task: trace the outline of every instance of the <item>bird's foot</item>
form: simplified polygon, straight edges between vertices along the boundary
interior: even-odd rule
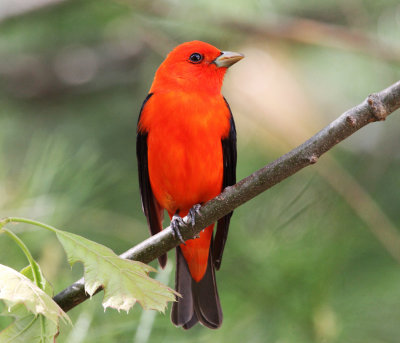
[[[172,229],[175,238],[176,236],[182,243],[182,244],[186,245],[181,233],[179,229],[180,224],[181,225],[184,225],[184,222],[182,218],[177,214],[175,214],[172,218],[170,225]]]
[[[196,213],[199,216],[201,216],[200,210],[201,206],[201,204],[196,204],[189,210],[188,215],[188,216],[190,220],[192,227],[196,226],[195,225],[195,219]]]
[[[196,214],[199,216],[201,216],[200,210],[201,206],[201,204],[196,204],[189,210],[188,215],[188,217],[193,228],[195,225],[195,218]],[[200,234],[198,234],[193,238],[199,238],[200,236]]]

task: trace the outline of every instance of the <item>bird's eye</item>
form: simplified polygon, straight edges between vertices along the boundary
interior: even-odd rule
[[[194,53],[190,55],[189,60],[192,63],[200,63],[203,59],[203,55],[202,55],[199,53]]]

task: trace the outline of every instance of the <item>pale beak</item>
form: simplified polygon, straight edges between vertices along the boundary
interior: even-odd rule
[[[219,67],[225,67],[227,68],[244,58],[244,55],[239,53],[227,51],[222,51],[221,55],[214,60],[213,63],[214,63]]]

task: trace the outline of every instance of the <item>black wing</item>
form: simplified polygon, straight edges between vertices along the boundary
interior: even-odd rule
[[[221,140],[223,153],[223,182],[222,191],[223,189],[236,183],[236,167],[237,159],[236,136],[236,130],[233,116],[228,103],[224,97],[224,99],[226,104],[230,112],[231,117],[230,120],[230,131],[228,137]],[[214,245],[214,265],[217,271],[220,267],[223,253],[228,234],[230,220],[233,212],[229,213],[218,221],[218,222]]]
[[[153,194],[150,182],[148,167],[147,140],[148,133],[139,131],[139,125],[137,129],[136,149],[138,168],[139,184],[141,193],[142,207],[148,223],[151,234],[154,235],[162,230],[162,218],[163,210],[155,198]],[[139,123],[144,106],[153,94],[151,92],[144,101],[140,111],[138,122]],[[165,266],[167,259],[167,255],[165,254],[159,257],[159,262],[162,267]]]

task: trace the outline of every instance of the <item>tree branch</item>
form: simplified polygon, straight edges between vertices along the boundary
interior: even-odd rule
[[[195,219],[196,224],[192,227],[189,218],[184,218],[185,224],[179,228],[185,240],[195,237],[203,228],[208,226],[241,205],[307,166],[316,163],[321,155],[346,138],[369,123],[384,120],[390,114],[400,107],[400,81],[380,92],[369,95],[361,104],[347,111],[330,124],[301,145],[242,180],[235,185],[227,188],[218,196],[201,207],[200,212]],[[170,226],[159,233],[149,238],[122,254],[121,257],[148,263],[180,244],[180,240],[174,235]],[[56,295],[54,299],[64,311],[68,311],[90,297],[84,292],[83,278]],[[99,288],[96,293],[102,289]]]
[[[24,15],[27,13],[44,8],[49,6],[53,6],[66,0],[28,0],[22,1],[6,0],[2,0],[2,2],[0,5],[0,22],[9,18],[15,17],[17,16]]]
[[[341,49],[346,51],[359,52],[390,62],[398,63],[400,60],[400,47],[392,44],[387,44],[376,36],[348,27],[305,18],[275,15],[271,19],[261,24],[236,21],[227,21],[222,23],[223,28],[227,27],[253,37],[256,36],[268,38],[268,40],[286,40],[294,42],[332,48]]]

